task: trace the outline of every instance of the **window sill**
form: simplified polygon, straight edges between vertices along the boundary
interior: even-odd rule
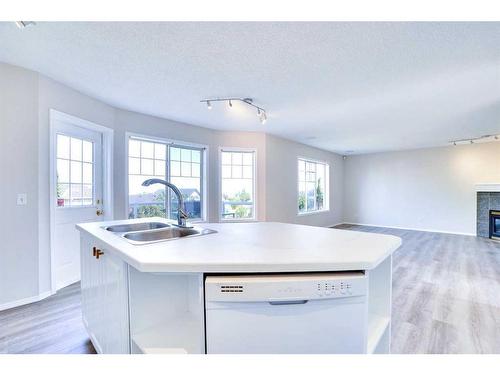
[[[222,223],[241,223],[251,222],[255,222],[259,221],[255,218],[249,218],[247,219],[219,219],[219,222]]]
[[[324,210],[319,210],[303,212],[299,212],[298,211],[297,216],[308,216],[317,214],[326,213],[330,212],[330,209],[322,209]]]

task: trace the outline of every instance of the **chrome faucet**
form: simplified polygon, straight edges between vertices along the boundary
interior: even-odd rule
[[[185,228],[189,227],[186,222],[188,215],[185,210],[184,201],[181,193],[179,189],[174,185],[164,180],[158,179],[148,179],[143,182],[141,186],[149,186],[157,183],[162,184],[170,188],[174,192],[177,197],[178,201],[178,226]]]

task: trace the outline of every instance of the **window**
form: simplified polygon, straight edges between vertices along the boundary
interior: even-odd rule
[[[234,220],[255,219],[255,151],[227,150],[221,150],[220,156],[221,158],[221,219],[226,220]]]
[[[298,212],[299,214],[311,212],[316,212],[328,210],[328,181],[329,167],[327,163],[298,158]]]
[[[94,146],[92,142],[82,139],[61,134],[56,134],[56,145],[57,201],[57,207],[71,207],[94,206],[94,190],[93,186],[94,176]]]
[[[166,180],[177,186],[183,195],[186,210],[190,219],[199,220],[204,219],[203,198],[203,170],[204,148],[179,145],[153,140],[130,137],[128,142],[129,188],[129,218],[135,218],[159,216],[171,219],[177,219],[178,200],[171,190],[160,184],[154,184],[147,187],[141,186],[144,180],[152,178],[158,178]]]

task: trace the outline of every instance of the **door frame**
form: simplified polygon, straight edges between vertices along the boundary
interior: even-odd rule
[[[55,121],[62,121],[81,128],[102,133],[102,181],[103,185],[102,189],[103,209],[104,213],[103,218],[104,221],[113,220],[114,216],[113,187],[113,148],[114,130],[110,128],[53,109],[49,109],[49,126],[50,130],[49,143],[49,181],[50,229],[50,266],[51,292],[53,295],[56,291],[55,272],[55,251],[54,247],[56,207],[57,200],[56,193],[56,170],[54,161],[56,157],[56,144],[55,140],[56,134],[55,125]]]

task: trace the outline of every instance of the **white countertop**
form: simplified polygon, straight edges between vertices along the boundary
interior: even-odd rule
[[[87,223],[77,225],[77,230],[95,237],[96,245],[114,253],[136,269],[143,272],[200,272],[204,273],[269,272],[291,272],[369,270],[374,268],[401,245],[401,239],[395,236],[273,222],[233,223],[201,223],[199,227],[214,229],[217,233],[202,236],[172,240],[146,245],[134,245],[117,235],[102,228],[110,225],[152,221],[170,223],[168,220],[157,218]]]

